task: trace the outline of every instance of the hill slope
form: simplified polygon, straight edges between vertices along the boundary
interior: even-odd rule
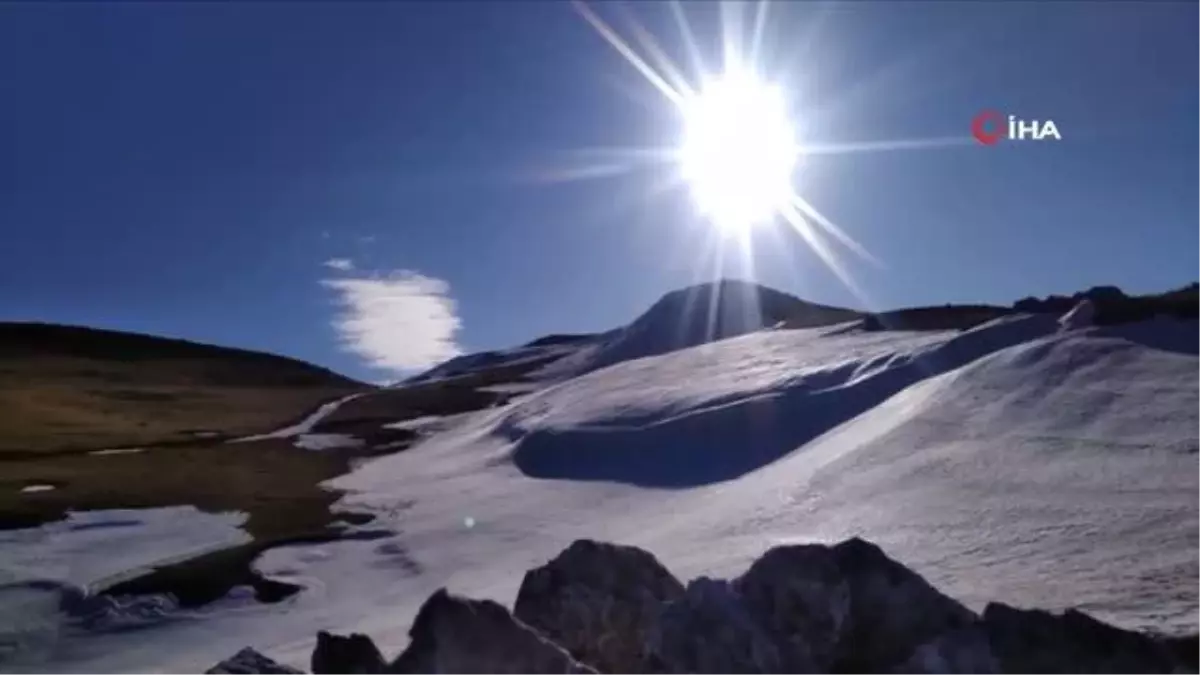
[[[685,293],[668,297],[626,326],[598,335],[553,337],[524,347],[459,358],[409,382],[331,404],[304,423],[249,442],[212,444],[171,482],[182,448],[126,455],[46,457],[21,485],[44,482],[57,488],[11,497],[17,508],[59,498],[67,519],[0,534],[0,582],[9,613],[0,612],[0,641],[17,645],[0,665],[13,670],[196,670],[250,643],[294,664],[307,659],[316,630],[366,631],[397,652],[420,602],[438,588],[508,602],[524,569],[541,564],[576,538],[599,538],[652,549],[670,569],[684,575],[728,575],[779,543],[828,542],[859,536],[878,542],[919,573],[976,609],[996,599],[1055,610],[1078,607],[1118,626],[1182,634],[1196,630],[1197,473],[1197,322],[1162,316],[1129,324],[1121,313],[1097,325],[1062,321],[1050,308],[966,306],[902,310],[815,328],[790,328],[787,297],[747,324],[733,292],[713,323],[690,307]],[[216,563],[234,575],[207,590],[187,622],[165,594]],[[52,461],[92,459],[114,478],[94,488],[46,472]],[[244,589],[249,565],[262,582],[302,589],[277,605],[259,602]],[[83,587],[102,589],[100,618],[65,603]],[[112,500],[149,484],[163,493]],[[336,441],[320,452],[304,449],[313,440]],[[197,564],[196,551],[228,546]],[[120,570],[113,569],[109,546],[120,548]],[[188,503],[200,509],[146,510]],[[244,523],[219,514],[240,509]]]
[[[363,384],[302,361],[263,353],[138,334],[81,327],[33,323],[0,323],[0,453],[64,451],[184,442],[199,438],[238,435],[269,429],[300,416],[324,400],[367,388]]]

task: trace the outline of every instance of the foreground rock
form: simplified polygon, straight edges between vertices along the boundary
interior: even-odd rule
[[[684,587],[653,555],[638,548],[578,539],[548,564],[526,573],[513,609],[516,617],[562,646],[576,658],[604,672],[650,672],[648,637],[664,603],[684,595]]]
[[[993,602],[984,609],[983,621],[991,647],[1003,672],[1081,672],[1116,673],[1196,672],[1196,653],[1193,648],[1190,665],[1183,663],[1179,655],[1172,650],[1170,641],[1116,628],[1075,610],[1069,610],[1058,616],[1039,610],[1022,610]]]
[[[780,641],[776,640],[749,610],[733,586],[728,581],[700,578],[689,584],[683,597],[664,606],[655,621],[650,643],[647,647],[649,662],[655,672],[696,673],[816,672],[813,663],[803,657],[795,658]]]
[[[942,634],[970,625],[978,618],[964,606],[936,590],[915,572],[886,556],[878,546],[856,538],[834,546],[810,545],[777,547],[764,554],[736,583],[750,612],[775,635],[793,669],[810,669],[820,672],[878,672],[899,665],[919,647]]]
[[[303,671],[278,663],[249,647],[246,647],[231,657],[219,663],[205,672],[209,674],[250,674],[254,673],[277,674],[302,673]]]
[[[536,673],[605,672],[689,673],[856,672],[939,673],[1197,672],[1197,637],[1167,638],[1116,628],[1072,609],[1060,615],[992,603],[981,616],[944,594],[873,544],[856,538],[834,545],[797,545],[772,548],[734,581],[700,578],[684,587],[655,557],[641,549],[586,540],[577,541],[552,560],[526,574],[512,613],[494,601],[462,599],[439,589],[420,609],[411,628],[409,647],[390,664],[365,635],[339,636],[320,632],[311,663],[316,673],[513,672]],[[248,649],[208,672],[296,672]]]
[[[450,595],[443,588],[430,597],[419,611],[410,632],[411,644],[387,670],[396,673],[584,673],[596,670],[577,662],[565,650],[514,618],[504,606],[488,600],[470,600]]]
[[[325,631],[318,631],[317,642],[311,658],[312,672],[317,674],[332,673],[357,674],[386,672],[387,665],[383,656],[372,640],[368,636],[357,633],[345,636],[331,634]]]

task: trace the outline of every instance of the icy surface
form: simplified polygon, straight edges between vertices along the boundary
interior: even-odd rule
[[[389,653],[403,646],[415,609],[437,587],[511,603],[526,568],[546,561],[578,537],[645,546],[681,578],[734,575],[770,546],[787,542],[867,537],[951,595],[977,608],[989,600],[1054,609],[1076,606],[1122,626],[1179,632],[1197,630],[1198,521],[1197,434],[1198,424],[1197,323],[1163,320],[1127,326],[1061,331],[1055,317],[1013,317],[961,332],[915,334],[812,329],[764,331],[614,365],[554,384],[507,406],[465,416],[405,452],[367,461],[332,485],[350,491],[340,507],[376,513],[371,529],[391,528],[393,535],[270,550],[255,564],[261,572],[307,589],[277,606],[230,599],[178,620],[130,631],[64,631],[50,656],[24,655],[25,668],[92,671],[201,670],[250,644],[272,658],[303,667],[318,629],[370,632]],[[103,555],[108,535],[87,542],[72,532],[26,567],[75,565],[73,555]],[[108,573],[143,562],[116,545]],[[5,565],[23,554],[8,531],[0,546]]]
[[[424,435],[434,434],[455,426],[473,417],[475,413],[463,413],[459,414],[439,416],[435,415],[425,416],[381,425],[384,429],[412,431]],[[402,444],[407,445],[409,441],[403,441]]]
[[[337,410],[339,406],[364,394],[352,394],[333,401],[328,402],[320,406],[312,413],[298,423],[264,434],[254,435],[233,440],[229,442],[243,442],[277,438],[287,438],[310,433],[317,424]]]
[[[1083,328],[1092,326],[1095,312],[1095,307],[1090,299],[1084,298],[1069,311],[1060,318],[1060,324],[1064,330],[1069,330]]]
[[[70,513],[65,520],[29,529],[0,531],[0,670],[15,671],[56,669],[59,660],[73,653],[73,637],[125,630],[136,626],[157,625],[175,607],[171,597],[116,598],[94,597],[91,593],[148,567],[194,556],[213,549],[245,542],[250,538],[237,527],[246,519],[240,514],[207,514],[189,506],[142,510],[112,510]],[[154,654],[131,644],[131,668],[153,669]]]
[[[20,493],[35,493],[52,491],[56,489],[55,485],[45,484],[30,484],[21,488]]]
[[[401,430],[421,430],[440,426],[444,424],[445,416],[429,415],[431,416],[423,416],[397,422],[382,425],[384,429]]]
[[[323,434],[305,433],[295,437],[294,444],[299,448],[316,451],[341,448],[354,448],[363,446],[363,441],[345,434]]]
[[[107,449],[91,451],[87,454],[97,456],[119,455],[128,454],[137,454],[145,451],[145,448],[116,448],[112,449]]]
[[[189,506],[141,510],[123,509],[68,513],[67,519],[28,529],[0,531],[0,578],[7,583],[34,581],[55,581],[81,586],[94,585],[146,566],[190,556],[215,548],[248,541],[248,536],[238,528],[245,519],[244,515],[235,513],[219,514],[203,513]]]

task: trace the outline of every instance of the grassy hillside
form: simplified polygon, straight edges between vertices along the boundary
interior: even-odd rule
[[[0,452],[6,455],[182,443],[202,438],[224,437],[266,430],[300,417],[324,400],[368,388],[363,384],[301,361],[267,354],[137,334],[79,327],[29,323],[0,323]]]

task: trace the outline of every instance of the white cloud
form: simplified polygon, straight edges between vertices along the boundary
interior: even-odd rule
[[[322,265],[329,268],[340,271],[350,271],[354,269],[354,264],[352,260],[345,258],[333,258],[323,262]]]
[[[372,368],[403,372],[429,368],[463,353],[456,342],[456,334],[461,326],[454,301],[449,295],[449,286],[445,281],[408,271],[400,271],[384,278],[346,278],[321,280],[321,284],[336,291],[341,311],[332,322],[345,350],[363,357]]]

